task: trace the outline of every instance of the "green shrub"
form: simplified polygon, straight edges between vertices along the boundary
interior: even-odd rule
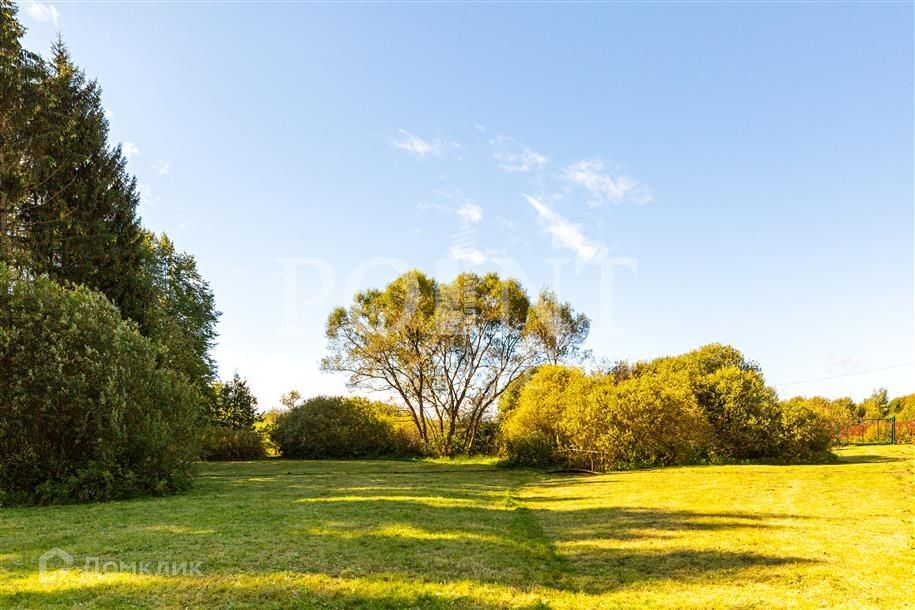
[[[497,455],[501,444],[501,440],[500,427],[498,421],[494,419],[484,419],[478,423],[476,432],[473,438],[473,445],[469,448],[464,448],[462,452],[468,455],[487,456]]]
[[[150,494],[163,494],[188,487],[192,462],[198,457],[196,427],[200,414],[201,396],[182,376],[157,366],[157,347],[139,334],[134,323],[122,320],[118,311],[103,295],[82,287],[65,288],[45,277],[23,280],[0,264],[0,403],[0,485],[4,503],[44,503],[96,501]]]
[[[759,371],[751,369],[747,370],[736,366],[727,366],[693,382],[697,385],[697,403],[705,414],[712,428],[712,440],[710,451],[713,457],[731,459],[755,459],[770,455],[777,450],[774,431],[778,430],[780,418],[777,396],[773,388],[766,386],[762,375]]]
[[[546,365],[536,372],[521,392],[516,405],[503,422],[503,433],[508,463],[527,466],[564,465],[579,467],[626,468],[638,466],[686,463],[696,460],[706,449],[710,436],[709,426],[691,391],[687,376],[681,373],[665,375],[650,372],[618,381],[611,375],[586,375],[578,368]]]
[[[729,345],[710,344],[681,355],[662,358],[635,366],[635,376],[651,373],[667,376],[686,375],[696,401],[712,428],[712,434],[708,448],[708,457],[714,459],[753,459],[771,455],[776,449],[774,432],[778,429],[780,417],[775,390],[765,385],[762,373],[757,364],[747,359],[740,351]]]
[[[555,440],[536,430],[525,434],[519,435],[505,441],[506,463],[511,466],[532,467],[546,467],[555,465],[559,462]]]
[[[377,454],[393,457],[417,457],[426,453],[427,447],[422,441],[415,427],[411,421],[405,420],[398,415],[385,417],[388,429],[392,430],[391,439],[386,453]],[[386,410],[397,411],[392,406],[385,404]]]
[[[582,405],[589,381],[582,370],[575,367],[548,365],[539,368],[524,384],[508,411],[502,410],[502,435],[508,463],[530,466],[550,463],[557,458],[559,449],[589,443],[581,437],[576,444],[562,432],[561,426],[564,421],[575,418],[574,409]]]
[[[276,457],[280,455],[279,448],[273,439],[273,435],[272,431],[275,429],[277,420],[284,411],[274,408],[263,413],[261,417],[254,425],[254,429],[261,435],[265,451],[266,456],[272,457]]]
[[[422,442],[415,426],[412,421],[401,418],[397,419],[395,423],[398,430],[398,434],[408,439],[408,445],[417,445],[416,452],[426,455],[439,457],[446,456],[471,456],[494,455],[498,453],[501,442],[500,426],[497,420],[490,418],[485,418],[476,423],[475,431],[471,430],[471,417],[464,416],[455,418],[455,433],[452,437],[450,444],[446,444],[444,436],[430,434],[427,442]],[[432,425],[427,419],[427,425]],[[409,426],[403,424],[410,422]]]
[[[303,402],[278,416],[270,434],[280,453],[284,458],[305,459],[369,457],[380,456],[406,456],[418,453],[418,449],[404,427],[398,426],[399,414],[392,406],[359,397],[337,397],[319,396]]]
[[[836,438],[835,430],[828,419],[801,402],[789,401],[781,405],[781,424],[778,436],[778,448],[773,457],[779,461],[787,463],[815,463],[833,460],[834,456],[830,450]]]
[[[781,411],[796,411],[802,408],[810,410],[819,415],[822,423],[830,432],[835,441],[841,438],[843,430],[846,431],[858,421],[857,414],[857,405],[849,398],[829,399],[821,396],[805,397],[798,396],[781,402]]]
[[[889,402],[889,416],[896,417],[897,421],[906,422],[915,421],[915,394],[912,394],[904,396],[898,397]]]
[[[267,457],[264,434],[254,429],[240,429],[221,426],[207,426],[202,433],[201,442],[201,454],[203,459],[216,461],[227,460],[255,460]]]
[[[629,468],[693,463],[706,454],[712,435],[711,428],[690,388],[688,378],[682,374],[668,376],[648,373],[616,383],[609,377],[604,377],[592,390],[579,420],[566,426],[570,434],[587,434],[585,427],[592,426],[594,439],[586,448],[599,452],[596,462],[605,468]]]

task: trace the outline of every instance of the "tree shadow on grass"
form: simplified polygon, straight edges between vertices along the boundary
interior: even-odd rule
[[[828,465],[858,464],[877,463],[887,463],[911,461],[903,458],[873,454],[865,455],[842,455],[840,454],[837,462]]]
[[[559,533],[563,542],[594,540],[645,540],[670,537],[690,532],[713,531],[724,531],[740,529],[766,530],[782,527],[772,521],[800,518],[793,515],[773,513],[707,512],[630,507],[602,507],[554,511],[549,509],[537,511],[538,517],[546,520],[560,515],[570,524]]]
[[[703,550],[671,550],[652,552],[634,552],[622,550],[604,550],[579,553],[574,556],[575,569],[564,588],[592,594],[602,594],[639,583],[655,581],[708,581],[711,576],[716,581],[726,581],[732,584],[759,578],[758,569],[763,568],[776,568],[783,566],[816,563],[809,559],[763,555],[758,553]],[[755,576],[749,577],[750,570]]]
[[[748,569],[802,563],[805,559],[746,552],[738,553],[682,546],[657,550],[632,548],[632,541],[671,538],[693,531],[717,531],[723,536],[742,528],[767,529],[782,527],[771,520],[789,515],[709,513],[640,508],[564,508],[545,499],[534,499],[521,507],[510,498],[509,490],[523,481],[516,474],[495,471],[471,476],[427,477],[423,472],[391,478],[372,472],[352,472],[343,477],[273,477],[265,472],[210,480],[189,496],[155,501],[69,508],[54,513],[52,533],[39,512],[25,514],[22,524],[43,541],[10,570],[23,577],[36,573],[37,555],[51,547],[74,548],[83,554],[99,553],[123,561],[174,559],[203,562],[203,572],[221,583],[214,601],[219,605],[241,605],[282,594],[282,586],[269,581],[273,575],[288,574],[345,581],[367,579],[376,581],[374,593],[309,591],[302,605],[349,607],[456,606],[487,607],[482,599],[432,595],[428,589],[450,591],[458,583],[471,582],[520,594],[534,590],[560,595],[565,592],[605,593],[643,581],[692,579],[719,573],[738,583]],[[104,605],[128,605],[135,585],[147,596],[168,596],[172,584],[167,580],[126,584],[98,583],[87,589],[0,595],[0,602],[26,605],[69,604],[86,598]],[[405,593],[392,583],[419,582],[418,593]],[[574,543],[571,557],[560,556],[554,543]],[[248,588],[224,584],[242,576],[254,579]],[[205,605],[189,590],[186,605]],[[547,536],[541,526],[552,521],[555,540]],[[90,535],[81,530],[89,520],[96,524]]]
[[[315,571],[333,576],[366,575],[386,570],[428,582],[467,580],[525,590],[535,585],[549,589],[600,594],[638,582],[701,577],[716,573],[727,573],[730,580],[738,580],[744,570],[810,562],[805,558],[754,553],[682,548],[658,550],[644,550],[621,546],[619,542],[674,538],[693,531],[715,531],[724,536],[737,529],[773,529],[781,527],[767,521],[773,516],[732,513],[706,513],[652,509],[614,508],[580,509],[563,511],[570,525],[558,534],[559,541],[577,543],[573,564],[557,553],[553,542],[544,533],[540,523],[555,511],[517,507],[438,506],[426,504],[414,497],[403,499],[392,498],[322,499],[335,518],[325,530],[304,530],[300,533],[308,540],[320,539],[310,555],[314,564],[304,563],[297,568],[304,572]]]

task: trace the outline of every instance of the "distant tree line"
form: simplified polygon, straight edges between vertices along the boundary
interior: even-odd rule
[[[870,395],[859,403],[848,397],[831,399],[820,396],[806,397],[795,397],[786,402],[796,405],[802,405],[817,412],[828,421],[830,426],[841,440],[857,442],[861,441],[868,442],[885,441],[889,435],[889,423],[885,421],[881,424],[872,420],[884,420],[895,417],[896,423],[895,442],[900,443],[915,443],[915,393],[890,399],[886,388],[877,388]]]
[[[712,344],[682,355],[635,363],[619,362],[609,370],[588,372],[579,368],[550,366],[541,368],[526,381],[514,400],[501,405],[503,439],[508,459],[516,464],[591,467],[604,469],[747,460],[790,462],[820,461],[829,459],[835,432],[817,412],[802,405],[779,403],[774,389],[766,385],[760,368],[731,346]]]

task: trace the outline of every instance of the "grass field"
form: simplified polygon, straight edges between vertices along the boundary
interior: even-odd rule
[[[487,462],[304,462],[276,461],[203,465],[193,491],[178,497],[80,506],[0,509],[0,605],[31,607],[360,607],[490,607],[901,608],[915,605],[915,446],[869,446],[841,450],[839,464],[816,466],[726,466],[677,468],[584,476],[564,476],[500,469]],[[75,556],[72,570],[39,572],[39,556],[56,546]],[[199,573],[155,574],[162,563],[200,562]],[[83,570],[87,557],[115,563],[119,569]],[[151,564],[151,574],[138,573],[143,561]]]

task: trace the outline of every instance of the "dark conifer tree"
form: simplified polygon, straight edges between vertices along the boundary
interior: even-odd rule
[[[215,368],[210,353],[216,336],[215,325],[218,319],[212,291],[199,272],[194,257],[177,249],[165,235],[158,237],[143,229],[138,216],[139,194],[135,178],[128,172],[126,159],[120,147],[109,143],[109,127],[102,103],[100,87],[74,63],[61,39],[54,44],[48,61],[24,50],[20,42],[25,30],[17,20],[17,6],[7,0],[0,0],[0,213],[0,262],[10,264],[22,278],[44,274],[61,283],[82,285],[102,293],[118,307],[122,315],[137,322],[142,333],[159,344],[159,364],[185,375],[204,394],[209,394]]]
[[[34,119],[42,104],[42,82],[44,75],[43,65],[40,57],[23,49],[20,40],[26,31],[17,19],[17,5],[9,0],[0,0],[0,262],[5,262],[21,270],[29,265],[28,253],[21,242],[24,235],[20,208],[34,182],[33,171],[37,160],[30,151],[42,135],[36,128]]]
[[[36,271],[47,273],[55,279],[84,285],[100,291],[121,308],[123,314],[142,323],[145,317],[144,307],[148,299],[139,277],[142,253],[141,230],[137,216],[139,197],[135,181],[127,172],[126,160],[118,146],[110,147],[108,141],[108,124],[101,101],[101,90],[96,82],[87,79],[83,71],[75,66],[62,42],[55,43],[44,86],[46,103],[35,116],[38,128],[54,136],[41,140],[31,153],[40,159],[32,187],[21,212],[27,233],[27,244]]]

